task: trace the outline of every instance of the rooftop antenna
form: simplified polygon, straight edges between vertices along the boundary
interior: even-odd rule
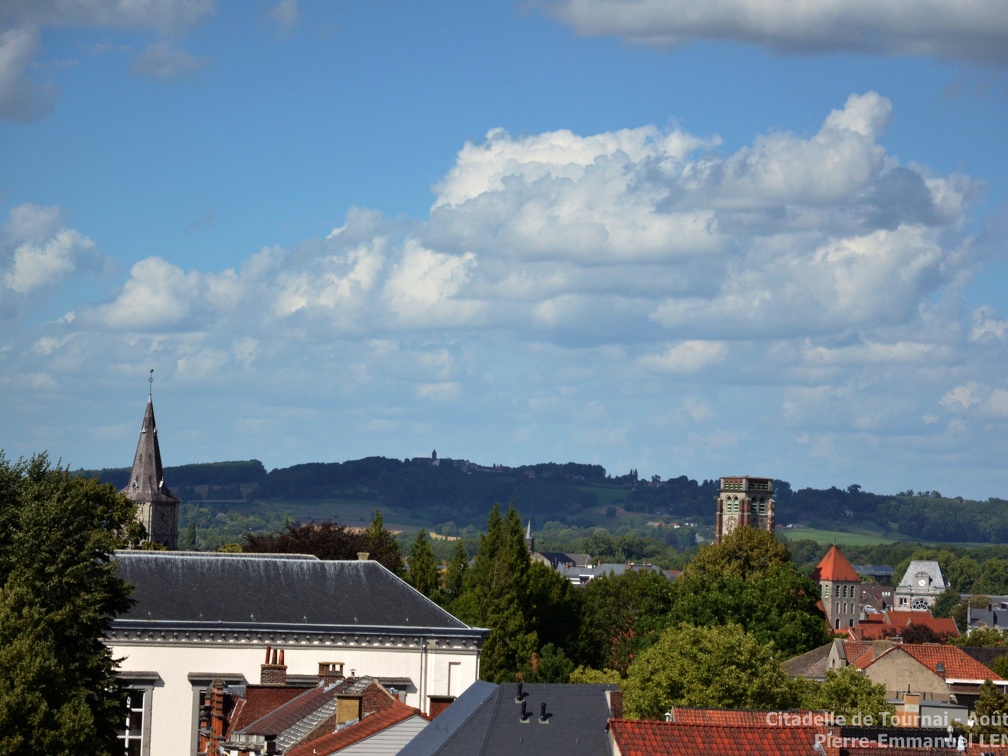
[[[148,381],[150,385],[149,390],[149,397],[153,398],[152,397],[152,386],[154,379],[153,374],[155,369],[151,368],[149,372],[149,376]]]

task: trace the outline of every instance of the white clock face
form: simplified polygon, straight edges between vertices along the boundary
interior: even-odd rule
[[[927,584],[927,578],[923,577],[922,577],[918,579],[918,585],[921,587],[925,587]]]

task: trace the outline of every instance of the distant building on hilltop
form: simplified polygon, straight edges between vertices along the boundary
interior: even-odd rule
[[[720,492],[717,498],[716,531],[716,543],[720,543],[724,537],[738,527],[746,526],[774,532],[775,521],[772,479],[748,476],[724,477],[720,479]]]
[[[129,481],[120,492],[138,505],[137,518],[147,531],[149,541],[159,543],[172,550],[177,549],[181,501],[165,485],[163,468],[158,439],[151,394],[149,393],[145,413]]]

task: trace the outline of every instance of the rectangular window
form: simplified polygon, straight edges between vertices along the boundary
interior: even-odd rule
[[[461,662],[448,662],[448,687],[447,696],[459,696],[462,691]]]
[[[144,728],[146,691],[132,688],[127,690],[126,707],[124,726],[119,730],[118,738],[124,749],[124,756],[142,756],[143,732]]]
[[[830,598],[830,583],[823,583],[823,592],[822,597],[827,600]]]

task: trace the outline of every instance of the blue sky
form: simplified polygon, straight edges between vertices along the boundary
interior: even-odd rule
[[[611,471],[707,478],[740,473],[782,477],[797,487],[858,484],[881,493],[914,488],[979,498],[1008,495],[1008,257],[1005,244],[1008,201],[1008,9],[998,0],[951,3],[850,0],[819,3],[670,0],[575,0],[539,3],[217,2],[210,0],[14,0],[0,8],[0,446],[10,459],[44,450],[70,467],[126,466],[132,460],[151,367],[162,448],[167,464],[257,458],[270,468],[303,462],[438,454],[486,463],[593,462]]]

